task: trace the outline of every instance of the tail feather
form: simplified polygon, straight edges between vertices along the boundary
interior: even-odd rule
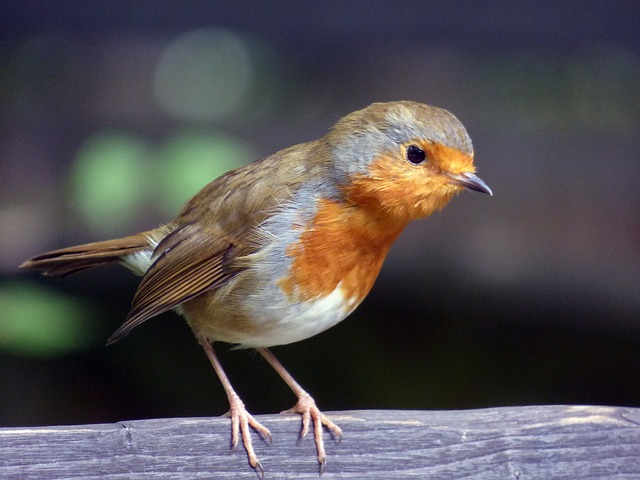
[[[62,277],[85,270],[102,266],[120,261],[123,256],[141,251],[150,247],[149,232],[144,232],[138,234],[118,239],[90,243],[56,250],[37,255],[21,264],[18,268],[39,270],[45,275]]]

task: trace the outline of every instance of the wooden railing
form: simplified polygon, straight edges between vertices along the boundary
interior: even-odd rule
[[[640,479],[640,409],[620,407],[574,406],[528,406],[459,411],[367,411],[328,412],[332,419],[342,427],[345,435],[339,445],[326,433],[328,461],[322,479],[479,479],[542,479]],[[80,479],[122,480],[145,479],[257,479],[257,473],[249,467],[243,449],[229,450],[230,428],[228,417],[137,420],[109,424],[13,428],[0,428],[0,479]],[[263,415],[256,417],[273,433],[273,443],[267,444],[254,435],[255,450],[265,470],[265,479],[319,479],[313,439],[308,437],[297,446],[300,418],[296,415]]]

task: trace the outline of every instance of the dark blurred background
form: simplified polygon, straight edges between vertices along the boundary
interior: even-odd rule
[[[120,1],[3,1],[0,10],[0,426],[108,422],[134,418],[220,415],[228,409],[222,388],[184,321],[171,312],[147,323],[124,340],[108,348],[103,344],[124,318],[139,279],[116,267],[56,280],[16,271],[18,263],[45,250],[142,231],[174,218],[184,201],[220,173],[295,143],[317,138],[340,116],[375,101],[409,99],[449,108],[464,122],[474,142],[479,175],[492,187],[495,197],[464,193],[441,213],[410,226],[395,245],[370,296],[347,321],[312,339],[272,350],[325,409],[393,408],[446,409],[545,403],[640,405],[640,10],[636,2],[482,2],[298,1],[294,2]],[[272,370],[256,354],[219,345],[218,352],[236,389],[254,413],[276,412],[292,406],[295,399]]]

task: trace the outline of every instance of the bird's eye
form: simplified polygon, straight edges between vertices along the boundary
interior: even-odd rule
[[[418,147],[414,145],[407,146],[406,156],[407,160],[414,165],[418,165],[424,163],[426,159],[426,155],[424,151]]]

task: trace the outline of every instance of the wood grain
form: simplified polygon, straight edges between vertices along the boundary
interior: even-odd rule
[[[506,479],[640,479],[640,409],[620,407],[576,406],[527,406],[458,411],[354,411],[329,413],[345,432],[339,445],[327,434],[327,469],[322,479]],[[243,450],[229,451],[230,427],[228,417],[140,420],[126,421],[112,424],[61,426],[0,429],[0,479],[146,479],[257,479],[256,473],[249,467]],[[296,415],[262,415],[257,418],[272,431],[275,440],[269,445],[254,436],[256,451],[269,479],[318,479],[318,469],[312,437],[296,445],[301,420]]]

